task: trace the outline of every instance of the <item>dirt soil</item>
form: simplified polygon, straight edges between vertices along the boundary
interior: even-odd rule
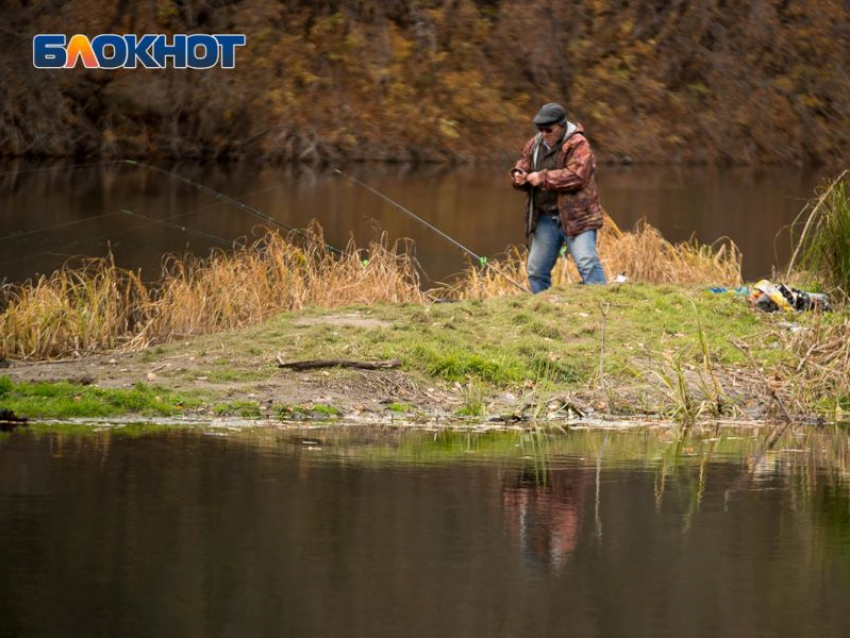
[[[331,405],[344,414],[383,410],[391,404],[405,404],[417,411],[453,413],[462,403],[459,385],[444,382],[424,383],[414,375],[400,370],[363,370],[334,368],[311,371],[281,370],[277,364],[277,354],[273,352],[251,355],[229,349],[224,343],[216,344],[216,334],[178,342],[167,347],[140,352],[103,354],[51,361],[13,362],[2,372],[16,381],[59,382],[96,386],[107,389],[129,388],[141,383],[165,387],[177,393],[200,394],[210,399],[210,403],[248,401],[269,409],[274,405]],[[302,317],[292,320],[294,325],[310,325],[325,324],[350,326],[366,330],[386,328],[391,324],[374,318],[349,313],[316,317]],[[509,395],[504,403],[510,405],[513,399]]]

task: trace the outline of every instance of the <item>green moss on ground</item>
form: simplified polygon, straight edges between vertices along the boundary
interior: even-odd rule
[[[107,417],[133,413],[149,416],[173,416],[201,406],[203,402],[196,396],[179,395],[161,387],[139,384],[131,389],[107,389],[64,382],[17,383],[6,377],[0,377],[0,405],[18,414],[33,418]]]

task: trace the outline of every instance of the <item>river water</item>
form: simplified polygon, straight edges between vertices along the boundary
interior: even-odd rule
[[[724,429],[682,439],[676,431],[575,431],[550,437],[525,433],[453,434],[358,429],[239,432],[183,430],[74,434],[39,431],[0,435],[0,636],[483,636],[847,636],[850,632],[850,494],[847,482],[848,441],[843,432],[786,436],[767,454],[758,454],[765,437]]]
[[[261,220],[186,183],[140,166],[114,164],[60,169],[20,165],[19,170],[0,173],[0,280],[20,281],[39,273],[49,273],[72,255],[103,256],[111,249],[120,265],[143,269],[143,277],[156,280],[163,253],[189,250],[203,254],[219,243],[208,235],[228,240],[254,235]],[[744,276],[750,281],[771,274],[772,267],[785,265],[790,255],[790,237],[785,231],[830,172],[782,168],[723,168],[651,166],[599,167],[598,176],[603,204],[616,222],[626,230],[644,218],[675,242],[694,236],[705,243],[727,235],[744,251]],[[174,166],[171,170],[235,198],[293,227],[303,227],[313,218],[321,223],[332,246],[343,247],[352,235],[361,246],[387,232],[389,239],[410,238],[416,241],[418,259],[430,280],[440,281],[463,269],[466,259],[462,252],[364,189],[329,170],[316,172],[306,167],[215,166]],[[409,208],[480,255],[491,257],[523,241],[523,195],[512,190],[507,182],[507,164],[457,168],[433,166],[361,165],[349,168],[352,174]],[[177,225],[200,234],[184,233]]]

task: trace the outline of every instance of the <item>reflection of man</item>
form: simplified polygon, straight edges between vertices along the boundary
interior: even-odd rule
[[[543,106],[533,120],[539,133],[526,143],[522,155],[511,171],[513,187],[528,191],[526,223],[526,236],[532,236],[527,266],[530,288],[535,294],[551,287],[551,273],[561,249],[565,243],[574,259],[583,284],[606,284],[606,278],[596,250],[596,232],[602,226],[603,216],[595,179],[595,159],[581,124],[569,122],[562,105],[550,103]]]
[[[509,532],[519,540],[521,551],[524,557],[543,561],[555,568],[561,568],[568,557],[577,546],[583,506],[585,478],[583,472],[571,470],[551,471],[547,476],[548,484],[539,486],[539,476],[527,471],[521,471],[514,477],[504,479],[502,490],[502,500]]]

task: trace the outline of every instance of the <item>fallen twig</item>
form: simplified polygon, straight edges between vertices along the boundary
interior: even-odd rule
[[[397,359],[382,361],[367,362],[347,360],[311,360],[295,362],[285,362],[281,354],[277,354],[278,368],[297,370],[306,370],[336,367],[362,369],[363,370],[373,370],[397,368],[401,366],[401,361]]]

